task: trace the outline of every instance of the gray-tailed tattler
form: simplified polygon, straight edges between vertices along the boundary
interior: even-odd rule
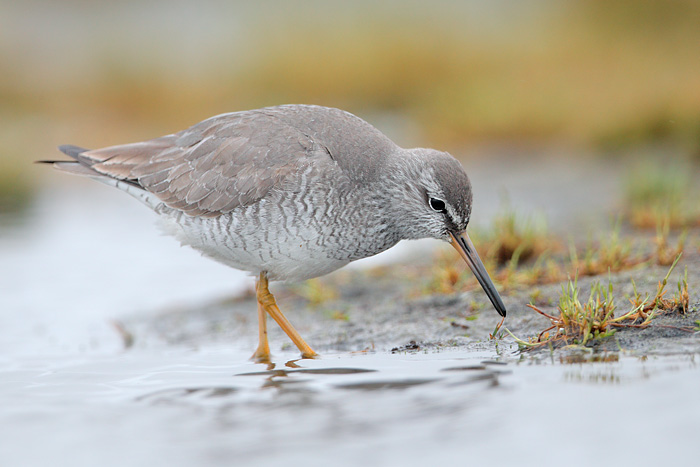
[[[266,313],[275,320],[306,358],[317,355],[281,312],[268,288],[268,280],[298,281],[324,275],[353,261],[385,251],[403,239],[435,238],[449,242],[466,261],[500,315],[506,316],[506,309],[467,234],[472,205],[471,183],[460,163],[448,153],[423,148],[403,149],[363,119],[338,109],[304,105],[287,105],[218,115],[182,131],[150,140],[93,150],[61,145],[60,150],[74,160],[49,162],[62,171],[87,176],[123,190],[156,211],[165,231],[208,257],[256,276],[259,328],[259,345],[252,358],[268,362],[270,353],[267,337]]]

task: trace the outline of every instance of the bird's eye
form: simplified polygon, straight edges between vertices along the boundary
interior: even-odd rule
[[[445,202],[439,199],[435,198],[430,198],[429,200],[429,204],[432,209],[438,212],[442,213],[446,212],[446,207]]]

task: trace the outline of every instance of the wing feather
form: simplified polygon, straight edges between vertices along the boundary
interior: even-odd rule
[[[318,154],[311,150],[313,145],[309,138],[293,126],[263,112],[250,111],[223,115],[206,120],[182,132],[142,142],[88,151],[80,154],[97,172],[112,177],[137,183],[160,198],[168,207],[181,210],[190,215],[216,216],[243,206],[255,203],[268,194],[271,189],[282,186],[282,182]]]
[[[258,202],[274,190],[296,190],[295,177],[312,164],[328,164],[317,169],[327,174],[334,170],[358,184],[368,183],[381,174],[386,155],[397,150],[397,146],[367,122],[341,110],[313,106],[289,105],[221,115],[201,122],[181,132],[142,142],[91,150],[62,145],[61,149],[87,170],[78,169],[75,162],[60,163],[59,168],[90,176],[100,175],[125,181],[153,193],[166,205],[190,215],[215,216]]]

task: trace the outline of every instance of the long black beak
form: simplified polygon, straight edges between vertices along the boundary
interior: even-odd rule
[[[487,272],[478,254],[466,232],[466,230],[457,234],[450,232],[451,239],[450,243],[459,253],[467,263],[498,313],[505,318],[506,314],[506,309],[501,298]]]

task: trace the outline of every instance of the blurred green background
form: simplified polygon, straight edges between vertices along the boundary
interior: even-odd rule
[[[700,2],[693,0],[582,0],[382,2],[292,1],[232,2],[210,0],[184,1],[125,2],[0,0],[0,211],[20,210],[30,203],[40,175],[32,160],[58,157],[55,145],[67,143],[98,147],[144,139],[176,131],[214,114],[285,103],[311,103],[344,108],[376,124],[402,145],[436,146],[460,156],[471,146],[504,142],[516,145],[562,145],[585,149],[586,154],[634,154],[640,146],[661,145],[672,155],[700,159]]]

